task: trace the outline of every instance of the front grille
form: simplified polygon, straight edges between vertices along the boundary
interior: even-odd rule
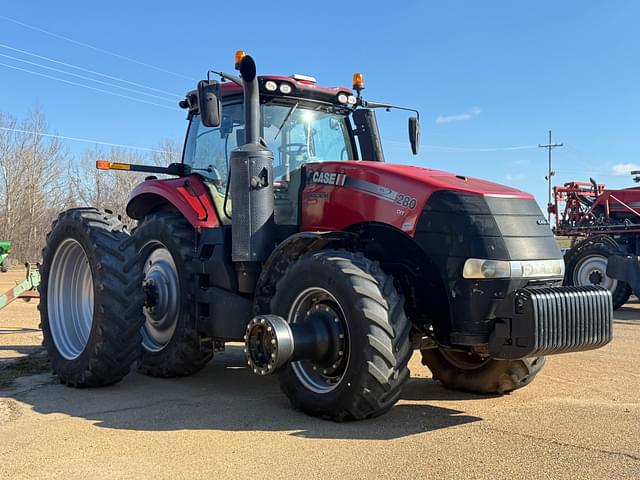
[[[556,354],[594,349],[605,345],[612,340],[612,305],[611,294],[604,288],[592,286],[572,287],[526,288],[516,291],[506,299],[503,308],[499,309],[495,328],[490,341],[490,351],[498,358],[518,358]]]

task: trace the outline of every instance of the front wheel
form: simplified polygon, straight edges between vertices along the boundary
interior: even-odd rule
[[[503,394],[528,385],[534,378],[543,366],[545,362],[544,357],[527,358],[518,360],[500,360],[482,357],[472,353],[440,348],[422,350],[422,363],[430,369],[434,379],[439,381],[448,388],[477,393],[490,394],[494,393]]]
[[[142,298],[140,270],[134,245],[125,227],[117,216],[107,211],[93,208],[79,208],[63,212],[53,224],[43,251],[43,262],[41,266],[40,304],[41,326],[51,365],[62,383],[78,387],[107,385],[119,381],[129,372],[130,366],[139,355],[141,340],[140,330],[143,320],[141,308]]]
[[[9,270],[9,261],[8,257],[5,257],[2,261],[0,265],[0,272],[5,273],[7,273]]]
[[[409,375],[407,364],[412,353],[409,337],[411,325],[403,310],[404,300],[395,288],[393,277],[387,274],[374,262],[361,255],[341,250],[317,252],[296,261],[286,271],[276,287],[276,292],[271,302],[272,312],[283,317],[290,323],[301,323],[318,315],[324,315],[334,322],[337,340],[330,357],[321,362],[303,361],[291,362],[280,376],[280,385],[294,407],[311,415],[339,421],[374,417],[386,412],[397,402],[402,387]]]

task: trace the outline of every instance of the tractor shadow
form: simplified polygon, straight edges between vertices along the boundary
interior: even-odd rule
[[[614,312],[614,319],[615,323],[626,324],[632,324],[640,325],[640,302],[636,296],[632,296],[626,304]]]
[[[61,414],[85,419],[102,428],[144,431],[214,430],[237,432],[252,431],[283,432],[298,437],[316,439],[366,439],[377,440],[394,439],[480,421],[480,417],[467,415],[462,411],[427,404],[430,400],[480,398],[476,396],[455,394],[429,379],[411,379],[406,386],[402,400],[389,413],[374,419],[357,422],[337,423],[310,417],[293,409],[279,387],[276,377],[256,377],[244,367],[244,357],[241,349],[232,347],[220,354],[202,371],[190,377],[177,379],[156,379],[134,372],[114,386],[94,389],[74,389],[55,383],[55,378],[50,374],[19,378],[6,396],[12,397],[41,414]]]

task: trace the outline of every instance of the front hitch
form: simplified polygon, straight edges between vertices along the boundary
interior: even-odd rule
[[[319,309],[306,318],[304,322],[290,324],[282,317],[275,315],[264,315],[256,317],[249,322],[245,337],[245,352],[248,365],[254,373],[261,375],[271,374],[280,370],[292,361],[310,361],[322,368],[331,368],[339,358],[343,356],[345,337],[342,324],[325,310]]]

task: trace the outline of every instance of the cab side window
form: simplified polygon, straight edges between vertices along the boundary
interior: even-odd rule
[[[228,197],[226,213],[224,203],[229,171],[229,158],[232,151],[239,145],[244,143],[244,130],[242,104],[237,103],[224,106],[222,120],[220,126],[215,128],[206,127],[202,124],[199,115],[194,115],[191,120],[184,151],[183,158],[184,164],[189,165],[197,173],[207,179],[207,183],[218,215],[223,224],[230,224],[232,219],[225,214],[231,214],[231,199]]]
[[[228,173],[228,160],[231,153],[243,140],[244,129],[243,124],[242,105],[238,104],[224,105],[221,125],[215,128],[205,127],[200,120],[199,114],[192,117],[185,148],[183,160],[185,164],[190,165],[195,171],[219,186],[226,185]]]

